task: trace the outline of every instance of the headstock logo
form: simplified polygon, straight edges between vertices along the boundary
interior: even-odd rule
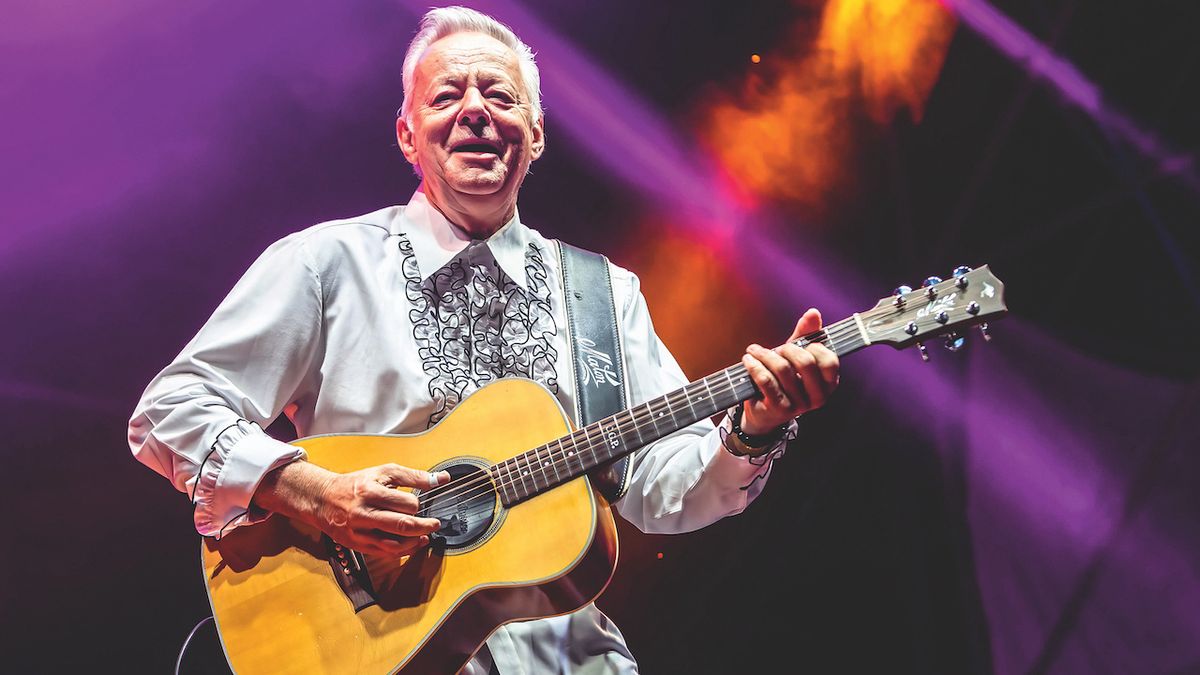
[[[923,318],[940,311],[949,309],[954,306],[954,302],[958,294],[956,292],[949,295],[940,297],[928,303],[928,305],[918,310],[916,314],[918,318]]]

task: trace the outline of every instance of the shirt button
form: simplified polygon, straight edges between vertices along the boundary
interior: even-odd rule
[[[500,295],[496,295],[489,299],[487,303],[487,311],[488,315],[494,318],[499,318],[502,314],[506,303]]]

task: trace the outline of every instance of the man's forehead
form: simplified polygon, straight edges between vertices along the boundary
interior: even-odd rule
[[[417,64],[416,71],[430,79],[444,79],[476,69],[494,71],[519,75],[519,60],[516,53],[510,47],[490,36],[480,33],[454,33],[431,43],[422,54]]]

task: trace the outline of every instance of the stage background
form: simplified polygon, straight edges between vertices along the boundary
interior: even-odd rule
[[[1200,314],[1196,109],[1199,86],[1196,4],[1002,0],[995,8],[1024,33],[1011,31],[976,2],[585,2],[475,2],[514,27],[536,50],[543,70],[548,150],[522,188],[522,219],[546,234],[603,252],[639,274],[659,331],[693,378],[735,362],[747,342],[781,342],[804,307],[818,306],[830,320],[870,306],[897,285],[987,262],[1006,283],[1011,314],[954,356],[933,344],[933,361],[879,347],[845,359],[841,390],[825,409],[801,419],[801,437],[776,465],[764,495],[741,516],[684,536],[645,536],[622,524],[622,564],[599,605],[621,626],[644,672],[975,673],[1200,673],[1200,476],[1196,337]],[[188,499],[129,455],[125,424],[147,381],[178,352],[254,258],[275,239],[314,223],[405,202],[417,184],[392,136],[403,52],[425,4],[381,2],[22,2],[10,3],[0,40],[5,125],[0,148],[0,360],[4,525],[1,669],[10,672],[169,672],[188,630],[208,613]],[[205,628],[188,654],[185,672],[221,672],[219,649]]]

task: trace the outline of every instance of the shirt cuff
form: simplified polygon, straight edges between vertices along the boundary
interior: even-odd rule
[[[306,457],[302,449],[270,437],[255,423],[243,419],[219,433],[204,461],[198,474],[193,495],[195,526],[200,535],[219,538],[235,527],[258,522],[269,516],[269,512],[251,508],[251,498],[266,473],[285,464]]]
[[[739,455],[730,450],[729,445],[734,443],[731,418],[726,415],[716,430],[720,440],[718,451],[710,462],[718,474],[738,483],[737,487],[742,490],[748,490],[757,482],[766,478],[774,461],[785,454],[788,442],[797,437],[798,423],[793,419],[786,428],[781,439],[757,456]]]

